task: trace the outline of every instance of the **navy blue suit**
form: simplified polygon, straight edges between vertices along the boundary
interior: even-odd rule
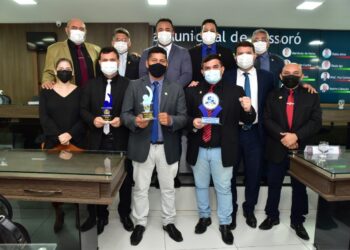
[[[284,66],[284,62],[282,58],[278,55],[273,53],[267,52],[268,53],[270,69],[268,70],[273,74],[274,80],[274,87],[279,88],[280,82],[279,84],[280,80],[279,76]],[[258,57],[255,62],[255,66],[258,70],[259,69],[258,62]]]
[[[256,70],[258,91],[257,95],[258,99],[258,123],[253,125],[248,131],[240,128],[239,139],[239,157],[235,165],[234,170],[233,177],[231,181],[231,189],[233,197],[233,216],[237,211],[237,207],[236,174],[240,160],[243,160],[245,173],[245,201],[243,204],[244,213],[252,213],[257,202],[259,192],[261,175],[261,169],[263,157],[263,147],[265,143],[265,135],[263,121],[265,101],[269,92],[274,88],[274,81],[272,73],[262,70]],[[231,84],[236,84],[237,80],[237,69],[226,71],[224,76],[224,80],[233,83]]]

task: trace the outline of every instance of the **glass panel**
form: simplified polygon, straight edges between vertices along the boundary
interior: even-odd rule
[[[43,174],[67,174],[90,175],[94,175],[111,176],[120,165],[123,154],[120,152],[107,152],[95,151],[73,152],[63,151],[57,152],[53,152],[38,150],[0,150],[0,172],[40,173]]]
[[[56,250],[56,244],[18,244],[2,244],[0,247],[1,250],[19,250],[17,249],[24,250]]]

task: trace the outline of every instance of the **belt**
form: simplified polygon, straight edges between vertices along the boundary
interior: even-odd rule
[[[161,145],[165,143],[162,141],[158,141],[156,142],[151,142],[152,145]]]
[[[258,124],[252,124],[246,125],[248,124],[242,124],[244,125],[239,125],[239,128],[244,131],[248,131],[254,129],[258,127]]]

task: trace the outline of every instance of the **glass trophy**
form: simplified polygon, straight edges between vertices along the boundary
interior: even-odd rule
[[[152,107],[153,94],[152,89],[148,86],[146,86],[147,92],[148,90],[149,95],[146,95],[148,94],[143,95],[143,100],[141,104],[142,104],[143,108],[142,115],[143,119],[147,120],[151,120],[154,119]]]
[[[201,122],[204,124],[220,124],[220,119],[218,116],[222,108],[219,104],[219,98],[215,93],[209,92],[211,93],[208,93],[203,96],[202,103],[199,107],[200,110],[203,116],[202,115]]]

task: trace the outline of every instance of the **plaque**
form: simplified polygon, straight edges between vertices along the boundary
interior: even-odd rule
[[[214,93],[210,92],[210,93],[205,94],[202,99],[202,103],[199,107],[200,110],[203,115],[200,121],[204,124],[220,124],[220,119],[221,118],[217,117],[222,109],[222,108],[219,104],[219,97]]]

